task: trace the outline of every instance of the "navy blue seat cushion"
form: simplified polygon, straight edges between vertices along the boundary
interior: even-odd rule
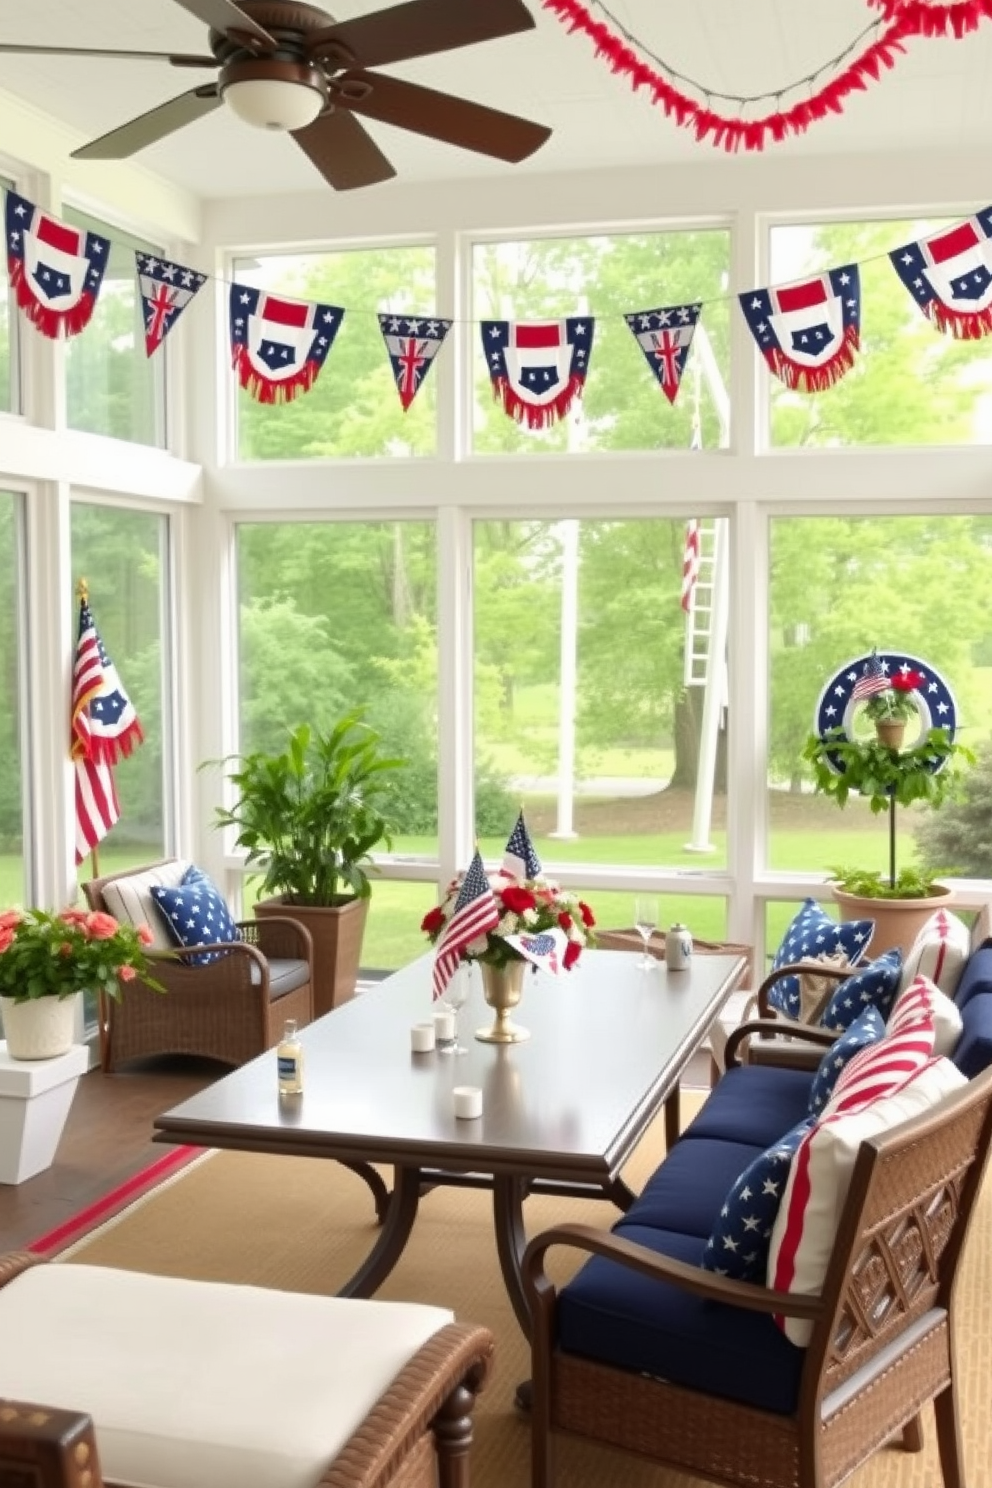
[[[852,966],[864,958],[875,928],[873,920],[837,922],[812,897],[808,897],[790,924],[773,959],[772,970],[807,959],[813,959],[843,951]],[[770,1006],[792,1018],[800,1019],[801,1003],[798,974],[779,979],[769,991],[768,998]]]
[[[985,946],[974,952],[966,963],[954,995],[954,1000],[961,1011],[970,999],[976,994],[992,992],[992,946]]]
[[[809,1113],[817,1117],[830,1098],[841,1072],[857,1053],[884,1037],[886,1028],[883,1016],[875,1006],[868,1006],[835,1041],[823,1056],[814,1078],[809,1097]]]
[[[717,1213],[728,1191],[744,1169],[761,1154],[762,1148],[727,1141],[700,1139],[691,1142],[679,1141],[657,1169],[624,1217],[624,1221],[704,1238],[709,1236]]]
[[[987,991],[971,991],[964,1005],[959,1008],[963,1025],[962,1032],[952,1055],[953,1062],[964,1075],[970,1079],[985,1070],[992,1062],[992,988]]]
[[[814,1117],[808,1116],[749,1163],[731,1186],[722,1204],[704,1251],[702,1262],[704,1268],[735,1279],[764,1285],[772,1231],[784,1193],[793,1157],[800,1143],[813,1124]]]
[[[876,1007],[884,1023],[890,1014],[899,988],[902,971],[902,956],[899,948],[892,948],[855,972],[838,985],[820,1018],[820,1026],[838,1034],[846,1030],[866,1007]]]
[[[683,1134],[679,1144],[700,1138],[724,1140],[746,1145],[760,1151],[768,1147],[808,1114],[808,1104],[813,1075],[812,1071],[755,1065],[734,1067],[727,1071],[708,1095],[700,1111]]]
[[[563,1351],[583,1356],[635,1373],[644,1373],[782,1415],[795,1412],[805,1351],[790,1343],[769,1316],[717,1303],[668,1284],[651,1280],[605,1258],[593,1257],[561,1291],[558,1302],[558,1342]],[[694,1266],[701,1265],[704,1239],[634,1224],[626,1217],[613,1228],[616,1235]]]

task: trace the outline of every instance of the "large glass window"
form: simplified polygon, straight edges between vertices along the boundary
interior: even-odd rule
[[[5,273],[0,280],[0,412],[17,412],[20,406],[19,381],[17,363],[17,346],[18,324],[16,310],[11,303],[8,278]],[[0,202],[6,190],[14,184],[0,176]]]
[[[20,499],[12,493],[0,491],[0,758],[5,762],[0,774],[0,908],[24,903],[26,892],[24,848],[22,735],[24,704],[21,692],[20,581],[22,572],[20,558]]]
[[[438,314],[434,248],[428,246],[406,246],[237,260],[233,266],[234,281],[275,294],[344,308],[346,313],[314,386],[288,403],[262,404],[238,387],[238,456],[243,459],[383,458],[434,455],[436,448],[436,368],[432,368],[407,411],[403,410],[377,314],[427,317]],[[447,343],[437,355],[452,355]]]
[[[719,447],[727,442],[729,359],[729,232],[719,229],[476,244],[473,250],[473,320],[549,320],[581,315],[596,318],[588,375],[578,414],[539,432],[517,425],[493,399],[478,323],[474,325],[474,449],[481,453],[583,452],[691,447],[697,414],[703,447]],[[704,301],[678,398],[672,406],[661,390],[624,318],[628,313]]]
[[[861,347],[855,364],[835,386],[814,395],[789,390],[778,378],[770,375],[771,444],[778,447],[824,448],[861,445],[983,444],[992,442],[992,350],[986,340],[960,341],[939,333],[914,302],[892,265],[888,252],[952,224],[948,221],[917,220],[777,226],[770,233],[770,284],[781,285],[850,263],[859,264],[861,285]]]
[[[529,828],[543,862],[698,869],[726,863],[725,648],[716,643],[708,681],[701,637],[698,675],[687,684],[686,651],[691,631],[680,602],[685,523],[668,518],[636,521],[480,522],[475,523],[475,825],[485,851],[499,858],[520,801],[525,805]]]
[[[61,213],[67,222],[111,239],[109,261],[92,319],[80,334],[66,341],[67,419],[70,428],[161,448],[165,443],[165,361],[167,345],[160,346],[150,359],[146,354],[141,296],[137,285],[135,251],[161,253],[158,247],[67,206]]]
[[[770,866],[774,869],[827,872],[832,866],[889,870],[888,814],[872,815],[863,797],[853,795],[842,810],[829,798],[812,792],[812,777],[801,756],[822,690],[851,661],[877,650],[908,655],[935,668],[954,696],[959,740],[977,751],[989,749],[992,691],[992,629],[987,600],[992,590],[992,517],[942,515],[857,518],[777,517],[771,522],[769,776]],[[992,876],[988,845],[969,841],[967,834],[954,846],[942,846],[942,860],[930,866],[966,876]],[[898,868],[916,864],[926,823],[937,819],[921,807],[898,807],[896,814]]]
[[[87,579],[94,624],[143,725],[144,742],[116,766],[114,775],[121,811],[120,820],[96,848],[101,873],[163,856],[167,835],[166,808],[169,750],[166,732],[171,723],[164,707],[168,662],[164,609],[167,521],[161,516],[76,502],[71,507],[72,568],[76,579]]]

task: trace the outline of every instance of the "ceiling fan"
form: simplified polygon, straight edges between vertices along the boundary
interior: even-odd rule
[[[210,56],[94,48],[0,44],[0,53],[48,54],[165,61],[177,68],[218,68],[216,79],[179,95],[72,152],[79,159],[123,159],[214,111],[224,103],[247,124],[289,132],[331,187],[342,190],[374,184],[397,174],[356,114],[515,164],[529,156],[549,138],[550,128],[467,100],[369,70],[515,34],[535,26],[524,0],[414,0],[341,22],[313,5],[282,0],[174,0],[209,27]]]

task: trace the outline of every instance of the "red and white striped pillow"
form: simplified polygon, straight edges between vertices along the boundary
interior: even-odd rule
[[[921,974],[913,982],[898,998],[886,1024],[886,1036],[898,1033],[923,1019],[932,1022],[934,1030],[933,1055],[952,1055],[962,1032],[963,1024],[961,1013],[953,1000],[947,996],[926,976]]]
[[[970,952],[970,933],[967,926],[955,914],[940,908],[927,920],[918,933],[905,960],[900,981],[900,994],[912,985],[919,974],[926,975],[946,996],[953,997]]]

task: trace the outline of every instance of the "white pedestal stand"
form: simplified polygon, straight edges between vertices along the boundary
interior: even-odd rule
[[[0,1040],[0,1184],[18,1184],[51,1166],[74,1095],[79,1078],[89,1067],[89,1051],[84,1045],[75,1045],[65,1054],[49,1059],[34,1061],[15,1060],[8,1055],[6,1041]]]

